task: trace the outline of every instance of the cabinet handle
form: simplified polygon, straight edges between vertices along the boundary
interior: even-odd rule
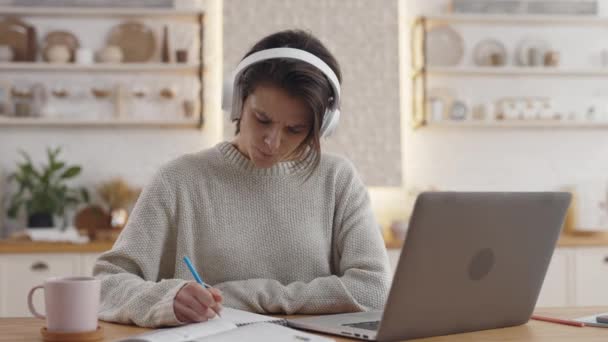
[[[34,263],[33,263],[30,268],[33,271],[39,272],[40,271],[47,271],[49,268],[48,264],[44,263],[46,262],[39,261]]]
[[[604,262],[607,263],[608,263],[608,256],[605,256],[604,258]]]

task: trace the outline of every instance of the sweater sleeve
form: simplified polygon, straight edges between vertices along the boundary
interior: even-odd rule
[[[155,327],[176,325],[180,324],[173,310],[173,300],[176,294],[187,282],[180,279],[172,279],[175,266],[166,260],[175,260],[174,207],[174,199],[161,173],[158,173],[141,194],[124,229],[111,250],[101,255],[94,266],[93,275],[101,280],[101,296],[99,316],[102,320],[127,324],[134,324],[144,327]]]
[[[309,282],[295,282],[285,285],[276,280],[266,279],[253,279],[226,282],[214,285],[223,292],[226,306],[257,312],[271,313],[304,314],[319,314],[373,310],[383,308],[387,297],[390,283],[390,274],[387,254],[380,231],[373,214],[367,190],[352,168],[349,177],[341,184],[342,190],[338,189],[338,193],[334,221],[332,253],[334,268],[334,275],[319,277]]]

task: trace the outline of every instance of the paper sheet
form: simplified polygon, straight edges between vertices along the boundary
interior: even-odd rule
[[[268,322],[287,322],[284,320],[272,317],[230,308],[224,308],[220,313],[222,317],[216,317],[206,322],[190,324],[178,327],[172,328],[159,329],[122,340],[119,342],[165,342],[190,341],[204,337],[213,335],[213,338],[223,332],[242,329],[236,327],[245,326],[249,327],[251,323]],[[285,332],[280,336],[285,339]],[[278,326],[277,324],[267,324],[269,325]]]
[[[594,315],[582,317],[574,319],[574,321],[582,322],[586,324],[585,325],[589,326],[598,327],[608,328],[608,324],[603,323],[599,323],[596,321],[596,317],[600,315],[608,315],[608,311],[604,313],[599,313]]]
[[[227,320],[233,323],[238,326],[247,325],[252,323],[265,322],[284,322],[284,320],[282,319],[264,315],[249,312],[230,308],[225,307],[220,313],[222,319]]]
[[[231,342],[236,341],[259,342],[282,342],[289,341],[312,342],[329,342],[335,340],[325,337],[319,336],[304,332],[274,324],[268,323],[257,323],[236,329],[217,335],[209,336],[195,340],[198,342]]]
[[[238,328],[234,324],[226,320],[218,319],[214,319],[206,322],[190,324],[183,326],[173,328],[159,329],[120,340],[120,342],[164,342],[191,341],[203,337],[212,335]]]

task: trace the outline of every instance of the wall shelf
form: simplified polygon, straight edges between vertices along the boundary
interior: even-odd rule
[[[605,25],[608,24],[608,17],[601,17],[589,15],[540,15],[518,14],[448,14],[442,15],[423,16],[424,20],[431,22],[459,23],[486,24],[531,24],[540,25],[563,24]]]
[[[588,30],[603,30],[608,24],[608,17],[586,16],[495,14],[446,14],[448,15],[419,16],[412,23],[410,34],[411,125],[414,129],[426,126],[442,127],[553,128],[608,128],[608,122],[600,121],[581,121],[589,110],[596,111],[601,118],[606,115],[604,107],[595,103],[589,104],[581,99],[585,96],[566,88],[573,84],[587,83],[596,85],[608,77],[608,67],[590,65],[599,65],[600,56],[594,55],[598,61],[590,63],[588,59],[562,58],[571,62],[565,66],[519,66],[512,64],[504,66],[482,66],[470,65],[471,60],[459,61],[457,66],[429,66],[426,48],[428,31],[437,24],[470,24],[481,30],[487,29],[482,25],[494,26],[507,25],[536,25],[532,31],[537,30],[547,35],[547,25],[571,25],[566,32],[590,24],[598,24],[598,27],[586,28],[584,32]],[[545,109],[552,111],[543,116],[543,120],[518,121],[502,122],[501,118],[527,117],[525,110],[518,104],[529,103],[539,97],[550,99],[543,104]],[[549,87],[560,88],[561,93],[546,87],[539,89],[538,93],[527,84],[525,90],[518,91],[519,82],[524,80],[541,81],[554,83]],[[579,120],[554,121],[549,119],[566,112]],[[456,91],[469,84],[482,91],[477,92],[471,89],[461,92],[459,99]],[[475,43],[468,49],[474,49],[461,55],[473,59]],[[552,93],[561,94],[561,102],[553,103]],[[433,121],[430,117],[431,107],[436,118],[443,117],[444,121]],[[465,121],[449,121],[450,116],[467,118]],[[572,93],[572,101],[577,101],[576,108],[566,99]],[[438,93],[429,94],[429,84],[435,89],[439,89]],[[472,80],[476,77],[488,77],[488,81],[484,80]],[[475,116],[481,116],[484,120],[472,121]],[[472,31],[462,30],[470,36]],[[567,78],[569,83],[561,82]],[[534,34],[526,31],[526,35]],[[552,81],[559,78],[559,82]]]
[[[85,7],[40,7],[18,6],[0,6],[0,15],[38,16],[61,16],[65,17],[78,16],[107,16],[130,17],[134,16],[141,17],[195,17],[203,14],[203,9],[190,9],[186,10],[169,8],[135,8],[127,7],[123,8]]]
[[[502,67],[427,67],[425,71],[428,75],[441,76],[527,76],[551,76],[597,77],[604,77],[608,76],[608,68],[566,68],[544,67],[527,67],[506,66]],[[422,70],[416,70],[413,72],[422,72]]]
[[[144,63],[99,63],[91,64],[32,62],[0,62],[0,105],[14,106],[7,111],[8,115],[0,116],[0,127],[54,127],[77,128],[114,127],[137,128],[202,128],[204,120],[204,85],[205,67],[203,61],[204,20],[205,14],[202,8],[198,9],[97,7],[54,7],[0,6],[0,18],[14,15],[23,18],[34,17],[28,25],[34,27],[41,33],[48,29],[44,19],[61,23],[62,29],[75,34],[84,46],[96,40],[101,35],[106,35],[105,27],[112,31],[116,19],[132,20],[149,19],[150,23],[145,24],[149,30],[162,26],[165,33],[173,27],[184,37],[184,48],[188,53],[190,63],[160,63],[164,45],[168,47],[168,53],[172,57],[178,44],[172,45],[172,36],[168,35],[168,44],[164,44],[164,33],[154,32],[153,61]],[[88,110],[73,116],[59,117],[39,117],[40,113],[47,113],[36,105],[36,96],[42,98],[38,104],[45,107],[44,92],[50,88],[56,75],[65,76],[67,83],[82,79],[94,86],[97,79],[106,82],[112,81],[116,90],[107,103],[91,102],[91,112],[106,113],[110,104],[115,112],[103,118],[90,117]],[[164,81],[169,88],[175,85],[182,90],[180,95],[167,97],[162,108],[148,102],[134,108],[128,108],[127,95],[119,89],[123,85],[138,82],[154,82],[162,89]],[[14,90],[17,82],[21,82],[21,88],[33,87],[33,79],[41,85],[37,94],[32,90],[30,97],[19,95]],[[74,109],[64,107],[74,105],[66,101],[61,101],[52,112],[63,113],[73,113]],[[100,27],[83,28],[82,22],[92,21],[92,17]],[[44,50],[44,43],[37,47],[35,59],[39,59]],[[19,113],[24,116],[12,117],[13,113]]]
[[[95,120],[61,119],[37,118],[0,118],[0,127],[58,127],[77,128],[116,128],[120,127],[125,128],[190,128],[197,129],[203,125],[198,119],[180,120],[139,120],[133,119]]]
[[[42,62],[5,62],[0,64],[0,70],[7,71],[36,71],[79,72],[86,71],[109,72],[115,71],[122,72],[126,71],[133,72],[197,72],[201,66],[200,64],[154,63],[133,63],[109,64],[100,63],[87,65],[71,63],[57,64]]]
[[[535,121],[531,120],[527,121],[523,120],[519,121],[502,121],[482,122],[468,121],[454,121],[432,122],[426,123],[427,127],[440,128],[509,128],[563,128],[567,129],[584,128],[594,129],[592,128],[603,129],[608,128],[608,122],[585,122],[569,121],[565,120],[561,121]]]

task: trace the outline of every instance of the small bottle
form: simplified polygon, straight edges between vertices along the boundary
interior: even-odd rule
[[[27,26],[26,33],[26,54],[24,60],[26,61],[35,62],[37,59],[38,50],[37,41],[37,36],[36,29],[32,26]]]
[[[169,63],[170,61],[170,57],[168,37],[168,27],[166,24],[163,28],[163,34],[161,52],[161,61],[164,63]]]
[[[528,65],[531,66],[542,66],[544,61],[544,57],[542,53],[538,48],[534,47],[533,47],[528,50]]]

